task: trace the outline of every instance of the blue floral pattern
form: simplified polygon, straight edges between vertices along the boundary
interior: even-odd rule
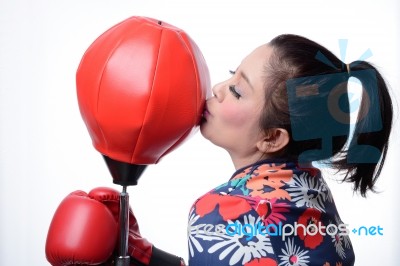
[[[202,196],[194,203],[189,215],[188,233],[189,261],[189,266],[224,265],[234,266],[238,265],[253,266],[323,266],[334,265],[349,266],[354,265],[354,252],[348,235],[331,228],[340,228],[341,221],[331,193],[319,170],[313,167],[303,168],[293,162],[265,160],[236,171],[229,181],[221,185]],[[282,234],[287,228],[295,230],[290,234]]]

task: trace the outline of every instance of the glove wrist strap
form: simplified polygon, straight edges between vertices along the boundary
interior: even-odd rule
[[[180,266],[185,265],[183,259],[159,249],[153,246],[152,251],[152,255],[150,261],[149,266],[161,266],[159,265],[168,266]]]

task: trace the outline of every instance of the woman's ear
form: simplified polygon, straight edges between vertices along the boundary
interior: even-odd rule
[[[275,153],[280,151],[284,149],[289,142],[289,134],[286,129],[280,128],[272,128],[274,129],[269,129],[268,131],[262,139],[257,143],[257,147],[261,152],[265,154],[268,153]]]

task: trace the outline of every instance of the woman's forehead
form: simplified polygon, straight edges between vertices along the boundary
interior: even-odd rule
[[[243,59],[240,65],[238,70],[242,71],[248,78],[252,84],[254,88],[259,86],[263,87],[264,82],[263,78],[265,77],[264,73],[266,61],[267,63],[272,52],[272,48],[265,44],[263,44],[255,49]]]

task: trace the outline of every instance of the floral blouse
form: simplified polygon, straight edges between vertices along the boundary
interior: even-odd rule
[[[196,266],[243,265],[248,266],[345,266],[354,265],[354,252],[348,234],[347,225],[342,222],[339,216],[331,193],[319,170],[315,168],[302,168],[292,162],[265,160],[236,171],[228,182],[217,187],[198,199],[193,205],[189,215],[188,235],[189,257],[189,266]]]

